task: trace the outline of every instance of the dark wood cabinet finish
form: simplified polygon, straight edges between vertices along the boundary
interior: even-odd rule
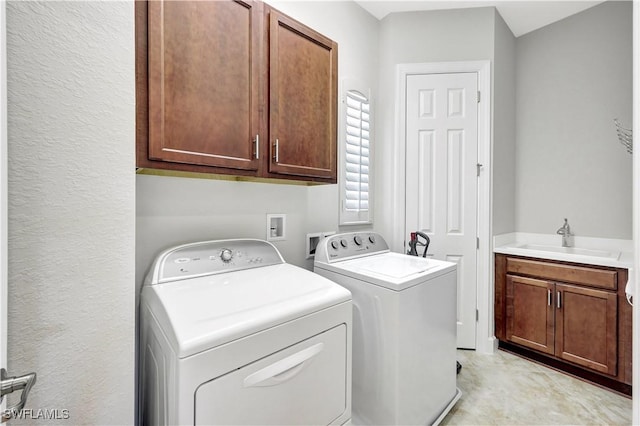
[[[507,260],[506,272],[527,276],[544,276],[551,280],[597,287],[614,290],[617,288],[617,271],[613,270],[602,270],[591,267],[572,265],[558,264],[527,259],[509,257]]]
[[[216,1],[136,1],[136,121],[137,167],[214,174],[227,174],[263,178],[278,178],[330,183],[337,182],[337,44],[259,1],[247,0],[220,0]],[[279,151],[276,162],[275,142],[277,138]]]
[[[631,376],[631,308],[626,301],[624,289],[628,274],[625,269],[596,266],[495,254],[495,332],[501,347],[505,347],[574,374],[625,393],[630,392]]]
[[[506,276],[506,288],[506,340],[550,354],[554,354],[554,309],[552,301],[553,284],[546,281],[509,275]]]
[[[555,340],[556,344],[555,354],[560,358],[605,374],[615,376],[617,372],[617,355],[618,351],[617,326],[617,297],[615,293],[594,289],[562,284],[556,284],[556,300],[561,301],[557,304],[556,325],[555,330],[556,336]]]
[[[337,110],[337,47],[336,43],[275,10],[270,10],[269,37],[270,54],[269,58],[270,86],[270,136],[271,160],[269,170],[273,173],[335,178],[337,169],[337,136],[336,132]]]

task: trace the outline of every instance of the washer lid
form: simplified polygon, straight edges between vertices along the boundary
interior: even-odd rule
[[[179,358],[183,358],[232,341],[337,304],[351,300],[351,295],[349,291],[327,279],[304,269],[288,264],[275,265],[147,286],[143,288],[141,299],[149,308],[172,345]]]
[[[431,259],[388,252],[382,254],[378,254],[329,264],[316,262],[315,267],[332,271],[397,291],[411,287],[433,277],[438,276],[456,269],[455,263]]]

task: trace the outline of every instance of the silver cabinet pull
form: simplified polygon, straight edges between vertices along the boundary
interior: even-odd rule
[[[255,155],[254,153],[255,159],[259,159],[259,149],[260,151],[259,142],[259,134],[256,134],[255,141],[254,139],[255,145]]]
[[[36,381],[36,373],[31,373],[17,377],[9,377],[6,369],[2,368],[0,371],[0,381],[1,385],[0,400],[7,394],[11,393],[18,390],[22,390],[20,401],[15,405],[6,409],[2,415],[2,420],[8,420],[24,409],[30,391]]]
[[[276,137],[275,141],[274,154],[274,159],[275,163],[278,163],[279,161],[279,141]]]
[[[552,293],[551,289],[548,289],[548,306],[551,306],[552,302]]]
[[[557,293],[557,308],[560,309],[561,307],[561,293],[559,290]]]

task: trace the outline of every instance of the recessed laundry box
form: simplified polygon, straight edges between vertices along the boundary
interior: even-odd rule
[[[172,424],[343,424],[351,418],[351,296],[348,290],[312,272],[287,264],[273,245],[262,240],[219,240],[183,245],[163,252],[153,264],[142,291],[141,300],[140,423],[157,425]]]

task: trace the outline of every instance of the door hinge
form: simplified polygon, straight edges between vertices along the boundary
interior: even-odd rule
[[[476,322],[480,321],[479,320],[479,311],[480,310],[476,309]]]
[[[477,164],[477,177],[481,176],[480,175],[481,169],[483,166],[482,164],[478,163]]]
[[[477,237],[476,240],[476,248],[479,249],[480,247],[479,237]]]
[[[480,103],[481,99],[481,92],[479,91],[477,91],[477,103]]]

